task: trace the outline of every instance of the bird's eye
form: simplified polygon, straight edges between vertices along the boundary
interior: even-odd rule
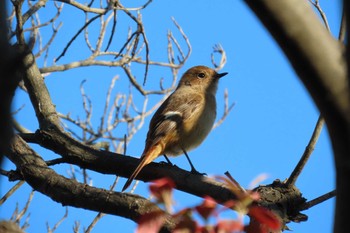
[[[198,76],[196,77],[203,78],[205,77],[205,73],[200,73],[197,75]]]

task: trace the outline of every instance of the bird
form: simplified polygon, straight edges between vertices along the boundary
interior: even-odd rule
[[[216,95],[219,79],[229,73],[218,73],[213,69],[201,65],[195,66],[187,70],[182,76],[176,89],[160,106],[153,116],[150,122],[145,144],[144,150],[142,154],[138,165],[123,187],[122,192],[126,190],[142,169],[158,157],[164,155],[167,161],[170,162],[166,156],[176,156],[184,154],[189,162],[191,167],[191,172],[198,173],[195,169],[188,156],[187,152],[199,146],[204,140],[212,129],[216,116]]]

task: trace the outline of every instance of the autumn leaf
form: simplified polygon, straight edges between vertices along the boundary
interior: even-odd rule
[[[280,220],[274,213],[267,209],[263,207],[257,206],[251,206],[249,209],[248,215],[252,218],[259,222],[261,224],[265,225],[269,228],[273,230],[279,230],[281,227],[281,222]]]
[[[172,191],[175,186],[175,183],[169,178],[165,177],[154,181],[153,182],[149,187],[151,194],[156,198],[159,203],[163,203],[165,206],[167,211],[170,212],[171,212],[172,200]]]
[[[215,232],[220,233],[224,233],[241,232],[244,228],[244,226],[241,221],[233,220],[221,220],[217,223]]]
[[[214,214],[215,209],[217,205],[217,204],[214,199],[208,196],[206,196],[202,204],[195,207],[195,209],[203,219],[207,220],[212,214]]]
[[[140,218],[138,222],[138,226],[136,232],[137,233],[158,233],[160,229],[163,225],[166,219],[166,215],[164,212],[160,211],[155,211],[142,215]]]
[[[175,186],[175,183],[169,178],[165,177],[154,181],[153,180],[149,187],[151,194],[157,198],[161,198],[163,192],[171,192],[172,190]]]
[[[260,223],[254,219],[252,218],[248,225],[244,227],[244,232],[249,233],[269,233],[267,228],[266,225],[264,225]]]
[[[186,208],[181,210],[180,211],[173,215],[173,219],[178,222],[177,223],[176,226],[173,232],[171,233],[191,233],[198,232],[195,230],[199,227],[198,226],[197,222],[192,219],[192,209],[190,208]]]

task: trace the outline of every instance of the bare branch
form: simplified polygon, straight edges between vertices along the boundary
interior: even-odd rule
[[[105,214],[101,212],[99,212],[93,220],[85,231],[85,233],[87,233],[91,232],[93,228],[102,217],[106,215],[107,214]],[[117,177],[114,181],[109,190],[112,191],[115,187],[119,179],[119,177]]]
[[[66,178],[57,174],[51,169],[47,167],[45,163],[38,154],[35,153],[20,137],[16,137],[11,146],[11,152],[9,155],[9,159],[15,163],[21,170],[21,172],[31,186],[38,191],[65,205],[69,205],[81,208],[86,208],[97,211],[102,211],[105,213],[127,217],[135,221],[143,214],[157,210],[157,211],[161,211],[156,205],[139,196],[123,193],[114,192],[96,188],[83,184],[79,183],[75,180]],[[175,225],[169,221],[167,225],[167,228]],[[24,152],[27,156],[20,156]],[[74,195],[72,195],[72,190],[74,190]]]
[[[302,210],[306,210],[327,200],[336,196],[336,190],[334,190],[321,196],[314,199],[303,204],[300,208],[301,212]]]
[[[96,15],[83,25],[78,31],[72,38],[68,43],[61,53],[55,60],[56,62],[60,60],[60,58],[64,56],[68,49],[74,41],[80,34],[83,30],[89,26],[89,24],[90,24],[98,18],[100,17],[100,15]]]
[[[146,80],[148,72],[149,66],[149,43],[146,36],[144,26],[141,20],[141,15],[139,12],[137,18],[131,14],[129,10],[125,8],[118,2],[118,6],[119,5],[121,10],[122,10],[133,20],[137,23],[138,29],[136,34],[136,38],[138,38],[138,35],[141,34],[143,38],[146,48],[146,59],[144,79],[143,85],[145,85]]]
[[[20,180],[22,181],[17,182],[0,200],[0,205],[1,205],[5,202],[6,202],[7,199],[16,191],[26,182],[24,181]]]
[[[105,52],[108,51],[109,48],[112,42],[114,36],[117,23],[117,12],[114,8],[113,13],[113,22],[111,34],[107,43],[107,45],[105,51]]]
[[[54,125],[61,129],[60,123],[55,107],[52,102],[50,96],[43,79],[35,61],[34,55],[30,52],[26,51],[26,55],[23,59],[23,62],[26,68],[23,79],[24,79],[25,85],[28,91],[30,98],[34,108],[41,128],[48,128]]]
[[[344,43],[346,35],[346,24],[345,9],[342,13],[342,17],[340,27],[338,38],[339,41],[343,43]]]
[[[233,103],[229,105],[229,96],[228,91],[229,90],[225,89],[224,96],[224,110],[223,114],[219,120],[213,125],[212,130],[216,128],[222,124],[225,120],[226,118],[229,114],[235,105],[235,103]]]
[[[327,18],[325,14],[320,5],[319,0],[309,0],[310,3],[314,6],[321,16],[326,28],[329,32],[331,32]]]
[[[92,8],[83,4],[80,3],[73,0],[56,0],[60,2],[66,3],[79,9],[85,12],[89,12],[94,13],[101,15],[106,13],[109,9],[110,8]]]
[[[181,26],[176,22],[175,18],[172,17],[172,20],[175,25],[178,29],[186,43],[188,48],[188,51],[186,55],[182,52],[181,46],[178,44],[173,36],[171,36],[182,57],[182,59],[179,59],[180,64],[183,65],[184,63],[189,57],[192,51],[192,48],[189,39],[184,32]]]
[[[16,36],[19,44],[21,45],[25,45],[25,42],[23,30],[23,26],[25,22],[23,21],[22,12],[22,7],[24,0],[18,0],[20,1],[15,1],[13,2],[15,10],[17,24],[16,25]]]
[[[47,224],[47,232],[49,233],[53,233],[61,224],[68,216],[68,207],[66,207],[66,209],[65,213],[61,219],[56,222],[52,229],[50,227],[48,223]]]
[[[211,55],[211,59],[212,63],[214,66],[216,71],[218,71],[222,69],[226,63],[227,62],[226,53],[222,46],[220,44],[216,44],[213,48],[213,53]],[[218,53],[222,56],[221,57],[219,64],[216,64],[214,56],[214,53]]]
[[[300,160],[289,177],[286,182],[287,185],[294,185],[297,179],[304,167],[312,153],[318,140],[320,134],[324,124],[324,120],[320,115],[317,122],[312,135],[308,144],[306,147],[304,152]]]
[[[28,210],[30,204],[34,195],[34,190],[32,190],[24,207],[19,213],[17,213],[14,219],[14,220],[18,225],[19,223],[22,218],[26,213]]]
[[[270,31],[286,54],[300,78],[308,89],[318,107],[321,111],[323,117],[330,122],[339,122],[340,118],[334,119],[341,114],[344,116],[350,116],[350,100],[349,93],[347,89],[348,85],[346,65],[344,58],[344,48],[338,41],[333,38],[320,22],[310,6],[307,2],[295,0],[283,1],[265,0],[261,1],[245,0]]]

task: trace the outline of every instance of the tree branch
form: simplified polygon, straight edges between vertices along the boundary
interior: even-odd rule
[[[344,58],[344,46],[331,36],[321,23],[313,11],[311,7],[306,1],[292,0],[285,1],[263,0],[258,1],[252,0],[244,0],[251,8],[270,32],[283,50],[287,56],[298,75],[308,89],[313,98],[326,120],[335,117],[332,113],[336,113],[337,116],[350,116],[350,96],[348,90],[348,84],[345,59]]]
[[[80,183],[75,180],[66,178],[55,173],[55,171],[47,167],[45,161],[37,154],[17,135],[12,142],[10,148],[11,152],[7,155],[11,161],[15,163],[18,169],[27,183],[31,185],[36,190],[48,196],[55,201],[61,203],[65,206],[67,205],[106,213],[121,216],[136,221],[143,214],[155,211],[162,211],[157,206],[146,199],[137,195],[115,192],[88,186]],[[169,228],[175,224],[168,221],[166,226]]]
[[[129,177],[139,163],[139,159],[106,151],[96,150],[91,147],[82,144],[64,133],[54,132],[54,130],[48,131],[41,130],[36,132],[36,141],[31,138],[32,142],[37,142],[42,146],[60,155],[65,159],[67,163],[74,164],[84,169],[89,169],[104,174],[113,174],[125,177]],[[237,200],[236,194],[234,193],[222,183],[210,178],[200,175],[193,174],[177,167],[166,164],[161,164],[153,162],[145,167],[138,176],[138,179],[146,182],[164,177],[168,177],[174,181],[176,185],[176,189],[201,197],[206,195],[210,196],[220,203],[224,203],[230,200]],[[271,209],[280,211],[277,213],[284,213],[282,217],[285,223],[302,219],[304,215],[299,213],[299,206],[302,205],[305,199],[301,197],[300,191],[294,186],[275,181],[272,185],[269,185],[264,188],[257,189],[261,197],[259,204]],[[271,199],[271,192],[279,193],[275,198]]]
[[[22,46],[21,49],[25,55],[23,59],[23,62],[25,69],[23,73],[23,79],[30,98],[36,114],[41,129],[49,128],[53,125],[61,129],[60,121],[54,106],[51,100],[51,98],[46,86],[43,78],[39,70],[34,56],[31,52],[27,50],[26,46]]]
[[[313,151],[317,142],[322,129],[324,124],[324,119],[320,115],[317,122],[317,123],[314,129],[313,133],[307,146],[306,147],[304,152],[302,156],[297,165],[289,177],[286,182],[287,185],[294,185],[298,177],[302,171]]]
[[[338,233],[347,231],[348,220],[347,216],[350,203],[350,184],[348,180],[350,173],[350,96],[349,84],[350,52],[349,46],[347,46],[347,53],[345,53],[344,45],[332,37],[327,31],[322,24],[306,1],[290,0],[283,1],[265,0],[245,0],[279,44],[291,63],[294,69],[308,90],[319,109],[328,127],[332,142],[337,173],[337,196],[334,232]],[[350,8],[348,1],[344,1],[344,12],[348,13]],[[347,28],[349,33],[349,17],[347,17]]]

